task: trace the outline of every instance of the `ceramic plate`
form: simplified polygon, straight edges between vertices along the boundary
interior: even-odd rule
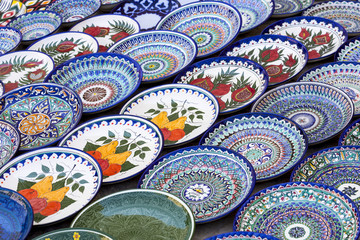
[[[269,76],[269,86],[273,86],[289,80],[301,71],[306,65],[308,58],[307,49],[299,42],[286,36],[266,35],[259,35],[252,37],[246,38],[236,42],[222,51],[220,55],[225,56],[234,56],[246,58],[259,63],[267,72]]]
[[[218,57],[204,60],[196,63],[186,68],[175,78],[174,83],[182,83],[199,86],[211,92],[217,99],[220,109],[220,113],[229,113],[246,107],[258,98],[262,94],[265,92],[268,84],[268,75],[262,67],[254,62],[246,59],[235,57]]]
[[[304,16],[309,16],[320,17],[332,20],[342,25],[346,30],[349,35],[356,35],[360,33],[360,3],[356,1],[349,1],[342,0],[338,1],[331,1],[323,2],[315,4],[306,10],[301,14]]]
[[[127,115],[120,115],[116,116],[111,116],[101,117],[87,122],[83,124],[75,129],[62,139],[58,146],[69,147],[79,149],[92,155],[98,162],[103,170],[103,183],[112,183],[125,180],[136,175],[157,158],[161,151],[163,146],[162,134],[158,127],[153,123],[145,119],[139,117]]]
[[[9,189],[4,188],[0,188],[0,230],[2,239],[10,239],[25,240],[32,226],[33,220],[33,212],[29,203],[23,196]]]
[[[0,80],[4,84],[5,94],[11,90],[31,84],[35,83],[39,83],[43,82],[45,78],[54,68],[54,62],[50,56],[44,53],[33,51],[15,51],[17,52],[10,53],[0,56]]]
[[[96,39],[99,44],[99,52],[104,52],[115,43],[120,40],[128,36],[139,32],[140,28],[138,23],[134,20],[129,17],[111,14],[104,14],[89,18],[73,26],[69,31],[83,32],[88,34],[92,36]]]
[[[85,227],[91,227],[111,235],[116,239],[121,240],[125,240],[130,238],[137,239],[157,240],[162,239],[179,239],[190,240],[193,234],[195,225],[194,218],[190,209],[181,199],[171,194],[162,191],[143,189],[133,189],[114,193],[100,199],[86,207],[83,211],[78,214],[71,224],[72,228]]]
[[[360,36],[358,36],[350,39],[341,46],[340,47],[335,54],[335,61],[345,61],[360,62]]]
[[[84,109],[84,113],[94,113],[111,108],[123,101],[133,93],[139,87],[142,77],[142,73],[140,67],[135,60],[123,55],[110,53],[96,53],[82,56],[73,59],[62,64],[57,67],[46,77],[45,81],[61,84],[75,91],[80,96]]]
[[[167,79],[175,75],[184,68],[193,62],[197,54],[197,50],[196,43],[189,37],[181,33],[169,31],[146,31],[146,32],[135,34],[117,42],[107,52],[117,53],[129,56],[135,60],[140,64],[143,74],[142,82],[153,82]]]
[[[301,239],[317,239],[356,240],[359,236],[359,230],[360,226],[359,213],[353,201],[341,192],[331,187],[315,183],[299,182],[293,182],[276,185],[266,188],[255,194],[245,203],[240,208],[235,218],[234,225],[234,231],[250,231],[259,232],[279,238],[288,240]]]
[[[16,49],[19,45],[21,41],[22,37],[21,32],[14,28],[4,27],[0,27],[0,55],[10,52]]]
[[[360,119],[356,120],[347,126],[345,130],[342,133],[339,139],[338,145],[351,145],[360,146]]]
[[[360,63],[356,62],[336,62],[334,63],[330,63],[318,66],[307,71],[302,76],[298,78],[298,81],[322,82],[336,87],[344,91],[350,97],[354,104],[355,111],[354,112],[355,115],[360,115],[360,82],[359,78],[360,72]]]
[[[199,144],[223,147],[230,149],[244,156],[253,165],[256,175],[256,181],[262,181],[277,177],[287,172],[302,159],[307,149],[307,138],[305,133],[299,125],[284,117],[277,115],[266,113],[249,113],[236,115],[223,120],[212,126],[202,137]]]
[[[5,26],[14,18],[24,14],[27,12],[27,8],[24,3],[20,2],[22,1],[13,0],[11,6],[7,11],[3,12],[0,13],[0,26]]]
[[[19,147],[20,141],[20,134],[16,128],[11,124],[8,122],[0,120],[0,167],[10,160],[14,155]]]
[[[126,103],[121,110],[119,114],[127,114],[136,115],[150,120],[158,126],[162,132],[165,146],[171,146],[181,144],[190,141],[199,136],[209,128],[215,121],[219,113],[219,106],[215,97],[206,90],[196,86],[185,84],[167,84],[148,89],[135,96]]]
[[[63,240],[67,239],[68,240],[72,239],[77,240],[83,239],[90,240],[113,240],[113,238],[101,232],[90,229],[80,228],[64,228],[62,229],[56,230],[42,235],[32,239],[33,240]]]
[[[297,17],[287,18],[276,22],[270,25],[263,30],[262,34],[269,34],[284,35],[295,39],[304,44],[308,51],[309,61],[316,61],[324,59],[333,55],[342,44],[347,41],[347,32],[341,25],[331,20],[315,17],[308,17],[304,16],[302,17]]]
[[[260,233],[250,232],[229,232],[231,233],[226,233],[217,235],[209,238],[204,239],[206,240],[278,240],[280,239],[271,236]]]
[[[360,168],[360,162],[359,158],[360,152],[360,146],[340,146],[338,147],[334,147],[322,150],[311,155],[302,160],[294,169],[291,176],[290,181],[315,182],[336,188],[345,194],[354,201],[358,208],[360,207],[360,180],[359,176]]]
[[[54,34],[38,41],[28,47],[27,50],[32,50],[42,52],[49,55],[53,59],[56,66],[61,64],[76,57],[97,52],[99,47],[97,42],[95,38],[89,35],[84,33],[70,32],[63,32],[65,33]]]
[[[300,13],[311,6],[313,4],[314,0],[274,0],[275,2],[275,9],[273,14],[272,17],[287,17],[295,15]]]
[[[157,24],[165,15],[181,6],[177,0],[150,0],[146,1],[140,0],[122,0],[117,6],[112,9],[111,13],[117,15],[121,15],[130,17],[136,20],[140,25],[141,32],[142,31],[154,30]]]
[[[82,115],[82,105],[81,100],[77,94],[66,87],[60,85],[48,83],[36,84],[19,88],[8,93],[0,98],[0,119],[4,120],[17,127],[20,133],[21,142],[20,143],[20,150],[31,150],[44,147],[54,143],[74,128],[79,121]]]
[[[24,196],[31,204],[34,214],[34,225],[43,225],[57,222],[66,218],[76,213],[91,201],[98,191],[102,180],[100,167],[96,161],[90,155],[75,149],[55,147],[50,147],[42,149],[36,150],[19,156],[10,161],[0,169],[0,187],[8,188],[18,192]]]
[[[241,16],[238,10],[231,5],[221,2],[206,1],[202,2],[196,2],[185,5],[171,12],[167,15],[157,24],[156,29],[161,30],[169,30],[183,33],[191,37],[196,43],[198,47],[198,52],[197,57],[205,57],[215,53],[226,47],[229,43],[235,39],[239,32],[242,24]]]
[[[172,194],[180,198],[191,208],[194,215],[196,223],[203,223],[217,219],[228,214],[237,208],[251,193],[255,184],[255,173],[250,163],[242,156],[231,150],[223,148],[208,146],[195,146],[177,150],[166,155],[150,165],[143,174],[138,185],[141,188],[161,190]]]
[[[349,96],[341,90],[328,84],[311,82],[298,82],[296,83],[291,83],[280,86],[266,93],[257,100],[252,107],[252,112],[267,112],[282,115],[292,120],[300,125],[305,130],[310,144],[320,143],[333,137],[344,129],[351,120],[354,113],[354,106]]]

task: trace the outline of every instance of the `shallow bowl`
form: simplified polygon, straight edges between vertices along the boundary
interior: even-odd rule
[[[20,143],[20,134],[17,129],[8,122],[1,120],[0,121],[0,151],[1,149],[0,158],[0,167],[10,160],[15,154],[17,151],[19,147]]]
[[[22,34],[17,29],[8,27],[0,27],[0,55],[10,52],[14,50],[18,47],[20,43],[22,38]]]

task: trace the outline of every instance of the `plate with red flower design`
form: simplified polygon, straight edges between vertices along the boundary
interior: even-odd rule
[[[113,44],[122,39],[132,34],[140,32],[140,27],[138,22],[133,19],[129,17],[125,16],[110,14],[104,14],[89,18],[73,26],[69,31],[83,32],[95,37],[99,44],[99,52],[106,52]]]
[[[306,65],[308,58],[308,54],[305,46],[296,40],[285,36],[273,35],[259,35],[252,37],[246,38],[236,42],[223,50],[220,56],[231,56],[249,59],[261,65],[265,69],[269,76],[269,86],[274,86],[289,80],[299,73]]]
[[[19,51],[10,53],[0,56],[0,80],[4,84],[5,94],[11,90],[30,84],[43,82],[45,78],[54,68],[54,62],[50,56],[44,53],[39,52],[35,51]]]
[[[303,16],[301,17],[295,17],[283,19],[272,24],[263,30],[262,34],[272,34],[288,36],[295,39],[304,44],[308,51],[309,61],[313,62],[324,59],[333,55],[342,44],[347,41],[348,35],[344,27],[334,21],[328,19],[317,17],[309,17]]]
[[[244,108],[250,104],[263,94],[267,88],[269,76],[263,67],[253,61],[244,58],[236,57],[218,57],[204,60],[194,64],[185,69],[175,78],[174,83],[182,83],[194,85],[201,87],[211,92],[216,98],[219,104],[220,109],[220,113],[229,113]]]

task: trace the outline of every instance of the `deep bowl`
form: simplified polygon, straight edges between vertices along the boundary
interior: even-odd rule
[[[19,30],[15,29],[16,28],[4,27],[0,27],[0,55],[4,54],[13,50],[20,44],[22,37],[22,35]]]

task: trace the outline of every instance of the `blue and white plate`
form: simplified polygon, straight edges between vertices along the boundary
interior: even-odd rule
[[[15,29],[16,28],[4,27],[0,27],[0,55],[10,52],[17,48],[21,42],[22,36],[22,35],[19,30]]]
[[[14,156],[18,149],[20,144],[20,134],[16,128],[12,125],[6,121],[0,120],[0,167],[6,163]]]
[[[360,62],[360,36],[358,36],[350,39],[340,46],[336,53],[335,52],[334,60],[337,61],[345,61],[356,62]]]
[[[274,0],[275,4],[275,9],[273,15],[271,16],[275,18],[280,17],[287,17],[299,14],[300,13],[310,7],[314,2],[314,0]]]

